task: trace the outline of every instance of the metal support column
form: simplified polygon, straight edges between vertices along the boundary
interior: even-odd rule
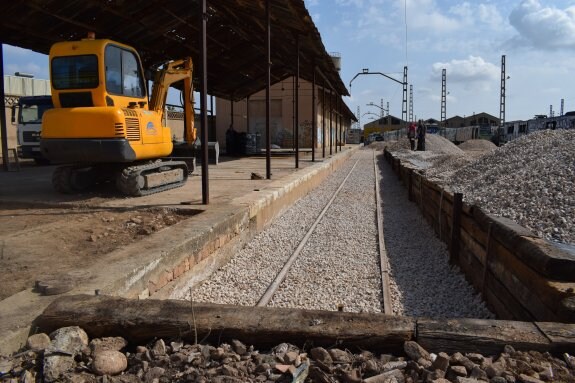
[[[325,82],[323,83],[322,92],[322,157],[325,158],[326,154],[326,93]]]
[[[329,147],[329,151],[330,157],[333,153],[333,122],[332,124],[333,116],[333,107],[332,92],[330,89],[329,94],[329,134],[330,138]]]
[[[339,152],[338,151],[338,141],[339,127],[338,123],[339,121],[338,117],[339,103],[340,100],[337,98],[336,97],[335,108],[336,109],[334,113],[335,117],[334,128],[335,126],[335,133],[334,131],[335,137],[335,153]]]
[[[339,108],[339,125],[340,129],[339,134],[339,149],[341,153],[342,148],[343,138],[343,134],[344,130],[343,127],[342,108],[342,104],[343,102],[340,97]]]
[[[192,79],[188,77],[189,78],[184,79],[184,89],[182,92],[183,100],[184,118],[184,122],[185,130],[184,132],[185,140],[188,144],[188,148],[192,149],[191,137],[193,136],[194,118],[194,107],[192,103],[192,95],[191,93],[193,89]],[[186,61],[185,68],[191,70],[191,65],[190,61]],[[167,117],[167,111],[165,111],[166,119]]]
[[[312,162],[316,162],[315,161],[316,135],[317,125],[316,99],[316,68],[314,67],[313,75],[312,80],[312,149],[311,147],[312,153]]]
[[[271,72],[271,24],[271,17],[270,0],[266,0],[266,58],[267,62],[266,85],[266,179],[271,179],[271,146],[270,123],[270,117],[271,113],[270,106]]]
[[[209,204],[208,149],[208,134],[207,111],[207,33],[206,29],[207,25],[207,11],[206,0],[201,0],[201,11],[200,13],[201,23],[200,44],[201,42],[200,53],[201,72],[200,81],[200,107],[201,135],[202,161],[201,165],[202,171],[202,204]]]
[[[442,80],[441,101],[441,109],[440,126],[444,128],[446,127],[446,68],[442,69]]]
[[[295,169],[299,168],[299,88],[300,66],[300,45],[299,34],[296,37],[296,48],[297,52],[296,63],[295,89],[295,138]]]
[[[233,97],[231,97],[230,102],[230,124],[233,128],[234,124],[234,104]]]
[[[292,106],[292,146],[291,150],[295,152],[295,141],[294,136],[295,138],[296,124],[296,120],[295,116],[296,110],[295,98],[296,90],[296,77],[295,73],[292,77],[292,100],[291,98]]]
[[[0,43],[0,74],[2,77],[0,83],[0,127],[2,155],[3,163],[3,167],[5,171],[9,170],[8,140],[7,133],[6,118],[5,99],[4,76],[3,53],[3,45],[4,44]]]
[[[249,100],[250,96],[248,95],[246,98],[246,132],[249,133],[250,133],[250,115],[249,104]],[[256,136],[256,145],[257,143],[257,134]],[[256,147],[257,149],[257,144]]]

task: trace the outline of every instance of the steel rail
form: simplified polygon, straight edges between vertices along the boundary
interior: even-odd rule
[[[344,185],[357,165],[360,159],[358,159],[331,198],[328,202],[297,247],[276,277],[268,287],[266,291],[257,303],[256,306],[261,307],[266,306],[278,289],[280,285],[286,277],[289,270],[307,243],[319,222],[321,221]]]
[[[383,228],[383,217],[381,205],[381,197],[379,184],[381,179],[377,168],[376,151],[373,151],[373,156],[375,180],[376,209],[377,215],[378,237],[379,259],[381,275],[383,307],[384,314],[393,315],[391,294],[390,289],[390,281],[389,272],[390,268],[385,246]]]

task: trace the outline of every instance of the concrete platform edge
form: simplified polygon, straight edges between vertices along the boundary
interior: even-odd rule
[[[320,184],[324,179],[340,167],[359,147],[353,147],[274,182],[261,191],[255,191],[233,200],[231,206],[214,207],[189,220],[180,223],[112,253],[112,258],[97,264],[90,269],[82,284],[66,294],[95,294],[97,289],[99,294],[132,298],[165,297],[169,296],[179,278],[185,275],[189,278],[190,270],[206,274],[227,261],[236,249],[256,234],[298,199]],[[19,294],[25,294],[24,303],[14,306],[14,299],[8,298],[0,302],[0,311],[2,315],[0,341],[0,353],[5,355],[15,351],[24,344],[29,333],[34,331],[29,326],[41,310],[49,305],[56,297],[40,297],[29,289]],[[167,242],[175,244],[170,248],[164,249]],[[158,235],[163,236],[162,241],[156,241]]]

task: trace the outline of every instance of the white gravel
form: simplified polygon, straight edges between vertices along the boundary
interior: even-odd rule
[[[338,305],[342,305],[343,309],[350,312],[382,312],[380,271],[378,262],[379,256],[377,238],[373,151],[364,150],[358,152],[351,161],[359,160],[357,166],[320,223],[271,302],[269,306],[291,307],[327,310],[337,310]]]
[[[243,305],[255,305],[275,277],[321,211],[331,196],[339,186],[353,165],[353,161],[348,161],[312,192],[299,200],[245,246],[242,250],[238,252],[230,262],[212,274],[210,278],[201,285],[191,290],[195,301]],[[183,299],[190,299],[189,295]]]
[[[564,243],[575,244],[575,167],[575,130],[545,130],[524,136],[505,145],[454,172],[452,176],[447,178],[448,185],[455,191],[462,192],[466,201],[480,206],[490,213],[511,219],[546,239]]]
[[[244,305],[255,305],[339,185],[358,159],[359,163],[312,236],[271,302],[270,306],[328,310],[335,311],[341,305],[346,312],[382,312],[381,284],[377,243],[373,150],[368,148],[359,151],[321,185],[295,204],[236,254],[232,261],[213,274],[207,281],[193,289],[191,298],[196,301]],[[445,246],[438,240],[419,214],[415,206],[407,201],[405,192],[385,163],[379,163],[383,170],[382,187],[384,215],[385,240],[391,268],[393,305],[396,314],[436,317],[467,317],[484,318],[492,316],[460,274],[449,267]],[[381,151],[376,152],[382,158]]]
[[[458,268],[450,266],[448,260],[449,256],[446,245],[438,239],[433,231],[425,221],[416,205],[408,201],[406,189],[399,181],[387,163],[382,163],[380,168],[382,172],[381,188],[384,220],[384,234],[387,254],[391,270],[392,282],[393,312],[399,315],[444,318],[493,318],[492,314],[485,306],[480,297],[467,282]]]

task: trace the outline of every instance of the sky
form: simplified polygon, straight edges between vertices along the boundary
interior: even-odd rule
[[[505,121],[530,119],[536,114],[549,114],[550,104],[558,116],[562,97],[565,112],[575,109],[575,0],[487,0],[463,1],[441,0],[305,0],[306,6],[320,33],[327,52],[339,52],[342,57],[341,77],[352,95],[345,101],[355,114],[360,106],[361,123],[365,124],[380,113],[380,109],[366,104],[384,102],[384,108],[389,101],[391,115],[402,117],[402,86],[380,75],[360,75],[349,85],[352,78],[364,68],[389,75],[402,81],[404,65],[408,67],[408,83],[413,86],[413,107],[416,118],[441,118],[441,87],[442,69],[446,68],[447,118],[457,115],[464,116],[486,112],[499,118],[502,55],[505,55],[506,81]]]
[[[341,53],[342,61],[341,77],[351,95],[344,100],[355,114],[360,106],[360,120],[363,125],[380,115],[380,109],[369,104],[389,103],[391,115],[402,117],[402,85],[379,75],[360,75],[350,83],[354,76],[365,68],[372,72],[381,72],[402,81],[404,65],[408,67],[408,83],[413,86],[414,118],[441,118],[441,85],[442,69],[446,68],[447,118],[485,112],[499,117],[502,54],[506,56],[506,121],[530,119],[536,114],[549,114],[550,104],[558,115],[562,98],[565,103],[564,111],[575,111],[575,0],[489,0],[467,1],[443,0],[303,0],[320,34],[327,51]],[[36,78],[49,79],[47,56],[4,44],[4,63],[6,75],[17,71],[34,74]]]

